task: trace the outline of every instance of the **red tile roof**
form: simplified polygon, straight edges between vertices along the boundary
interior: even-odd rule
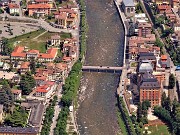
[[[50,9],[50,5],[48,4],[30,4],[29,6],[28,4],[28,9]]]
[[[24,47],[20,46],[17,46],[11,54],[12,57],[25,57],[26,55],[27,54],[22,51],[24,51]]]
[[[158,5],[158,9],[161,10],[170,10],[171,8],[171,6],[169,5]]]
[[[10,91],[14,94],[20,94],[22,91],[21,90],[13,89]]]
[[[58,48],[51,48],[47,50],[47,53],[39,53],[39,51],[37,50],[30,50],[26,53],[22,51],[24,51],[24,47],[18,46],[14,49],[14,50],[11,55],[13,57],[26,57],[26,54],[29,53],[35,53],[39,54],[38,58],[46,58],[44,59],[48,58],[46,59],[50,58],[49,59],[53,58],[54,59],[55,58],[57,54]]]
[[[20,68],[23,69],[29,69],[29,67],[30,63],[28,62],[24,62],[22,63]]]
[[[51,87],[56,83],[49,81],[48,81],[43,85],[38,87],[34,90],[37,92],[47,93],[48,92],[50,87]]]
[[[161,55],[161,60],[167,60],[167,55]]]
[[[19,7],[19,5],[13,3],[9,3],[8,6],[10,9],[18,9]]]
[[[67,68],[67,64],[65,63],[58,63],[56,64],[56,68],[57,68],[63,71],[64,70]]]
[[[34,50],[29,50],[28,53],[34,53],[39,54],[39,52],[40,51],[36,50],[32,49]]]
[[[60,13],[57,18],[58,19],[60,19],[65,20],[67,17],[67,13]]]
[[[77,13],[73,10],[68,8],[60,8],[59,11],[60,12],[72,13],[76,14]]]

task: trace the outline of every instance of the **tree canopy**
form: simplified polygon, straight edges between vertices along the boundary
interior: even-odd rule
[[[11,90],[8,84],[5,84],[5,86],[4,84],[0,90],[0,104],[3,104],[3,109],[4,107],[5,112],[10,112],[11,108],[13,104],[13,96],[11,92]]]
[[[20,84],[20,88],[22,89],[23,94],[28,95],[32,90],[35,86],[36,84],[34,77],[28,72],[27,73],[21,76]]]

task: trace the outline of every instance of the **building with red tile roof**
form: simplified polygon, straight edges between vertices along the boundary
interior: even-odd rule
[[[17,59],[21,60],[33,58],[38,60],[39,61],[43,62],[47,61],[50,62],[54,61],[55,57],[56,58],[58,50],[58,48],[49,48],[47,51],[47,53],[39,53],[39,51],[37,50],[30,50],[26,52],[24,51],[24,47],[18,46],[17,46],[11,54],[11,58],[12,60]]]
[[[29,17],[30,16],[37,15],[38,17],[41,16],[48,15],[50,12],[51,6],[48,4],[29,4],[27,8],[28,8]]]
[[[157,7],[160,14],[164,14],[166,11],[167,10],[171,10],[171,6],[169,5],[158,5]]]
[[[35,96],[38,97],[42,97],[46,98],[46,99],[51,97],[53,93],[54,93],[57,86],[55,82],[47,81],[45,82],[44,82],[39,86],[35,89]]]
[[[61,26],[60,27],[64,28],[71,27],[74,25],[75,25],[75,21],[77,18],[77,14],[74,10],[67,8],[63,8],[59,9],[59,11],[54,13],[55,19],[57,20],[57,24]]]
[[[148,34],[150,35],[146,35],[146,37],[141,37],[133,36],[129,38],[129,45],[134,44],[145,44],[143,43],[150,44],[154,44],[156,40],[155,34]]]
[[[14,15],[15,14],[19,14],[19,5],[18,5],[14,3],[9,3],[8,5],[9,13]]]
[[[22,62],[20,68],[20,72],[23,73],[30,71],[30,62]]]
[[[14,100],[20,100],[22,95],[22,91],[17,89],[12,89],[11,92],[13,94]]]

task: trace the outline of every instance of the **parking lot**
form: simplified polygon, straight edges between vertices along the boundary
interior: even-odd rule
[[[0,39],[1,37],[10,38],[20,35],[33,31],[34,31],[38,29],[39,29],[39,27],[30,23],[13,22],[12,22],[0,22],[0,30],[2,30],[2,33],[0,35]]]

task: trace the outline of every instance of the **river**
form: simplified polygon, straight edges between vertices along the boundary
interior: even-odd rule
[[[117,101],[115,95],[119,80],[119,74],[101,73],[92,73],[84,72],[81,81],[81,85],[79,91],[80,91],[79,98],[79,107],[77,111],[77,121],[79,130],[81,135],[116,135],[120,130],[117,121],[117,109],[116,105]],[[88,26],[89,26],[87,42],[87,51],[85,61],[85,65],[120,66],[122,66],[123,60],[123,54],[124,32],[123,25],[121,21],[115,6],[112,0],[86,0],[86,7]]]

